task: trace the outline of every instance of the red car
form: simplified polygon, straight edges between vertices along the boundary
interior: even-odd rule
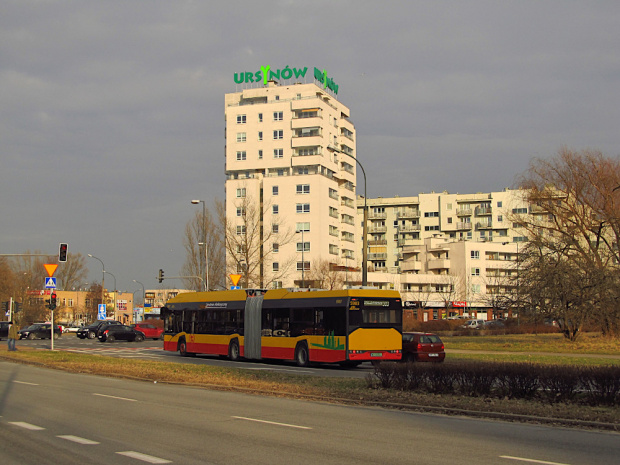
[[[405,332],[403,335],[403,347],[402,360],[406,362],[443,362],[445,359],[444,345],[439,336],[431,333],[413,332]]]
[[[161,339],[164,331],[163,327],[159,327],[151,323],[147,322],[139,322],[132,326],[137,330],[143,332],[146,338],[151,338],[155,340]]]

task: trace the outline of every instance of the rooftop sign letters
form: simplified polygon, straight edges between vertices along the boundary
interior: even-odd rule
[[[309,67],[299,68],[291,68],[288,66],[282,69],[271,69],[270,65],[266,66],[261,66],[260,69],[254,72],[248,72],[234,73],[234,80],[236,84],[251,83],[258,83],[262,81],[266,86],[269,80],[288,80],[293,78],[297,79],[305,77]],[[334,83],[333,79],[328,77],[326,71],[314,67],[314,79],[320,82],[324,88],[331,90],[334,94],[338,94],[338,85]]]

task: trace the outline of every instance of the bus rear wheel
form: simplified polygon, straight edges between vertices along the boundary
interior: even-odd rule
[[[228,355],[229,360],[234,361],[238,361],[240,356],[240,353],[239,344],[237,340],[232,340],[229,346]]]
[[[308,346],[304,343],[300,343],[296,348],[295,353],[295,361],[299,367],[306,367],[310,365],[309,358]]]

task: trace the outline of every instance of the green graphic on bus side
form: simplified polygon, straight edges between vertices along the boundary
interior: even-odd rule
[[[342,350],[346,347],[340,343],[340,338],[335,338],[333,330],[330,334],[324,337],[324,342],[322,345],[313,343],[310,345],[317,347],[334,350]]]

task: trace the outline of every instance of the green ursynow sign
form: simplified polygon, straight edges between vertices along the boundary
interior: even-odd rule
[[[234,80],[236,84],[249,83],[257,83],[262,81],[265,86],[269,80],[288,80],[293,78],[293,76],[297,79],[305,77],[309,67],[299,68],[291,68],[288,66],[282,69],[271,69],[270,65],[265,66],[261,66],[260,69],[254,72],[248,72],[234,73]],[[328,77],[326,71],[314,67],[314,78],[323,84],[324,88],[329,89],[336,94],[338,93],[338,85],[334,83],[333,79]]]

